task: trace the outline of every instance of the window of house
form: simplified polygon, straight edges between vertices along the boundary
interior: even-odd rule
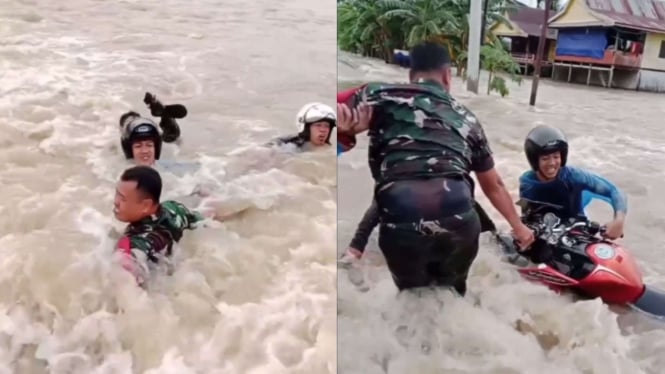
[[[665,41],[661,41],[661,43],[659,53],[659,58],[665,59]]]

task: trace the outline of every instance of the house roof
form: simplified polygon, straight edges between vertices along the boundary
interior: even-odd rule
[[[591,14],[601,19],[608,26],[620,26],[631,29],[655,32],[665,33],[665,3],[658,0],[570,0],[568,6],[564,10],[553,17],[549,21],[550,23],[561,17],[573,1],[582,1],[591,12]]]
[[[544,9],[533,8],[527,7],[523,7],[509,13],[508,16],[509,20],[530,36],[540,37],[541,32],[541,26],[543,23],[545,13]],[[548,39],[556,39],[557,35],[557,31],[554,29],[548,29],[547,34]]]

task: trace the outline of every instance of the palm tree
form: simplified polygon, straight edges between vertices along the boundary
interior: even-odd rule
[[[382,17],[386,10],[381,0],[348,0],[338,4],[338,44],[341,49],[359,53],[364,56],[381,57],[387,61],[391,59],[393,48],[400,48],[393,45],[399,44],[402,39],[401,31],[394,23]]]
[[[409,31],[405,35],[406,43],[409,47],[421,42],[443,34],[446,34],[459,27],[457,20],[445,0],[382,0],[382,7],[387,11],[383,14],[383,18],[387,20],[399,20],[402,28]]]
[[[457,29],[450,36],[450,45],[453,55],[457,56],[455,60],[458,76],[463,76],[464,68],[466,64],[466,53],[461,53],[467,50],[468,46],[469,27],[468,18],[470,7],[470,0],[448,0],[448,5],[457,19],[461,20]],[[485,25],[485,39],[494,42],[496,38],[492,34],[488,32],[488,28],[497,22],[508,22],[504,15],[517,7],[510,2],[502,0],[488,0],[487,7],[487,11],[485,15],[486,20]]]
[[[437,41],[448,45],[453,61],[458,68],[457,73],[462,77],[466,63],[466,51],[468,47],[470,0],[342,0],[338,5],[338,44],[341,49],[373,57],[381,57],[388,62],[392,57],[392,49],[403,49],[426,40]],[[521,5],[512,0],[486,0],[485,38],[491,46],[490,50],[485,48],[480,57],[489,60],[482,65],[490,68],[493,76],[498,72],[506,70],[512,74],[512,67],[506,58],[510,57],[504,49],[499,50],[497,38],[486,30],[496,22],[507,21],[503,15]],[[503,95],[504,90],[497,88]]]

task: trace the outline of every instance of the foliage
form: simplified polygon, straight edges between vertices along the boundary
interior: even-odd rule
[[[481,65],[483,69],[489,72],[487,92],[488,96],[494,90],[504,97],[509,93],[505,79],[496,73],[507,73],[513,81],[521,83],[521,78],[519,77],[520,67],[514,60],[508,51],[504,49],[503,45],[499,42],[482,46],[480,51]]]
[[[469,26],[468,17],[470,6],[470,0],[343,0],[338,3],[338,45],[340,49],[359,54],[363,56],[380,58],[392,63],[394,49],[408,49],[421,41],[437,41],[448,46],[454,64],[457,68],[458,76],[464,76],[467,57]],[[504,96],[508,93],[505,80],[496,73],[508,73],[515,80],[519,80],[516,74],[519,68],[512,60],[509,53],[501,46],[501,42],[490,32],[490,26],[497,22],[507,21],[503,15],[519,6],[512,0],[488,0],[485,44],[481,50],[482,67],[490,72],[491,78],[488,90],[495,90]]]
[[[563,1],[559,0],[552,0],[550,10],[552,12],[557,12],[563,9],[564,6]],[[544,9],[546,2],[546,0],[537,0],[537,2],[536,7],[540,9]]]

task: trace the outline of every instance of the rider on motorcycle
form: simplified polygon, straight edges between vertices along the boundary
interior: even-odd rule
[[[573,218],[586,219],[584,209],[591,196],[596,196],[612,205],[614,212],[614,219],[606,225],[604,236],[610,239],[616,239],[622,236],[627,209],[627,200],[625,194],[613,184],[605,179],[593,173],[574,167],[566,166],[568,155],[568,143],[562,131],[554,127],[542,125],[536,127],[529,132],[524,143],[524,151],[532,170],[526,172],[519,178],[519,190],[520,198],[563,206],[563,210],[558,214],[562,220]]]

